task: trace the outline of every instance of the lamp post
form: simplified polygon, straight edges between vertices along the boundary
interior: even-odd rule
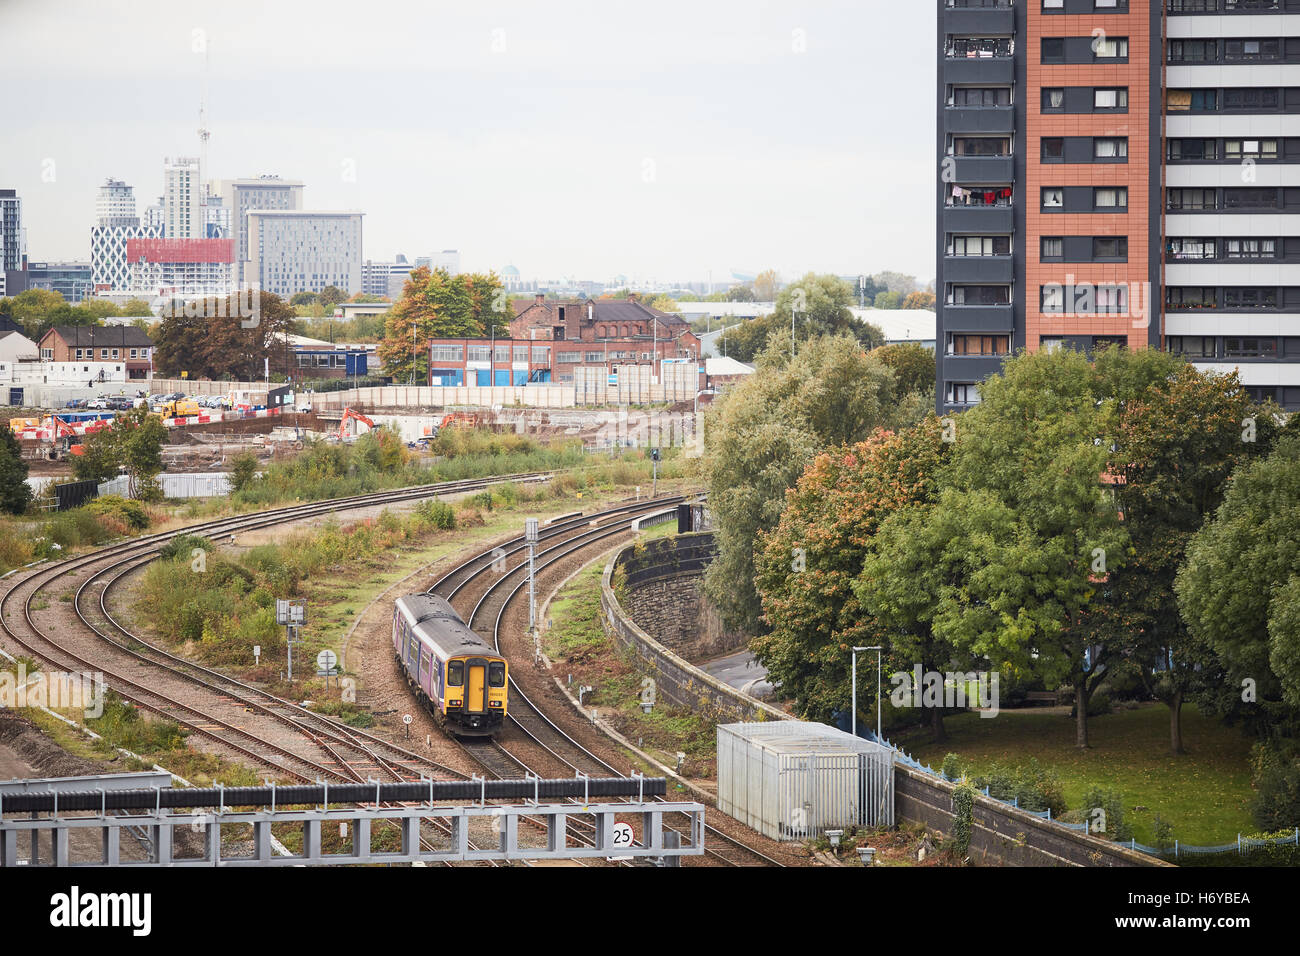
[[[857,686],[856,675],[856,657],[859,652],[873,651],[877,652],[878,662],[877,720],[877,742],[881,741],[881,715],[882,651],[882,646],[859,647],[855,645],[852,649],[852,734],[856,737]]]

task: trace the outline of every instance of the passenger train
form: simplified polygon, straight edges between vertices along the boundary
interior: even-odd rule
[[[507,712],[508,662],[471,630],[450,604],[442,598],[424,592],[400,597],[395,603],[392,638],[395,657],[410,686],[422,704],[455,734],[462,736],[489,736],[501,731]]]

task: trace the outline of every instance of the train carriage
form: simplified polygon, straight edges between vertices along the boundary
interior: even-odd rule
[[[425,593],[403,596],[395,602],[393,621],[393,649],[398,664],[421,703],[456,734],[466,736],[489,736],[501,730],[507,710],[508,666],[506,660],[470,629],[446,599]]]

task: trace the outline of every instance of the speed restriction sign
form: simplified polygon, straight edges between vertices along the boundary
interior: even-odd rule
[[[633,847],[635,840],[635,834],[632,826],[624,822],[616,822],[613,827],[612,832],[612,841],[611,848],[615,850],[628,849]]]

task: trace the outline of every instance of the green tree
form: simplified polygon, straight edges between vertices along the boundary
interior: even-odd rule
[[[902,301],[901,308],[907,310],[934,310],[936,305],[936,297],[933,292],[923,291],[917,291],[908,294]]]
[[[72,468],[74,477],[80,481],[92,480],[102,482],[119,476],[120,455],[118,447],[120,435],[111,428],[105,428],[86,436],[81,443],[82,453],[72,457]]]
[[[318,294],[310,291],[301,291],[294,294],[290,299],[290,304],[295,307],[318,305],[320,304],[320,298]]]
[[[1254,726],[1263,728],[1293,719],[1300,704],[1300,630],[1296,628],[1300,605],[1300,438],[1284,436],[1268,457],[1242,465],[1232,478],[1222,504],[1211,519],[1192,539],[1174,585],[1180,608],[1192,634],[1212,647],[1226,667],[1230,692],[1253,698]]]
[[[133,498],[152,498],[158,494],[156,478],[163,470],[161,451],[167,437],[167,430],[159,418],[151,414],[146,407],[141,406],[116,416],[112,430],[119,433],[115,446],[118,454],[120,464],[128,476],[129,495]]]
[[[495,332],[499,337],[507,335],[512,312],[508,296],[495,275],[463,274],[452,276],[442,268],[434,271],[422,267],[412,271],[399,300],[386,315],[385,333],[377,351],[387,373],[397,382],[412,381],[426,383],[428,374],[428,342],[434,338],[485,337]]]
[[[873,303],[873,308],[884,310],[895,310],[902,307],[902,293],[894,291],[880,291],[875,297]]]
[[[148,317],[153,315],[152,307],[149,301],[139,298],[133,298],[126,301],[118,310],[119,314],[124,317]]]
[[[933,628],[938,636],[973,656],[1019,670],[1038,672],[1050,686],[1069,682],[1076,690],[1076,745],[1088,748],[1087,704],[1117,648],[1097,644],[1094,627],[1107,575],[1123,566],[1129,538],[1101,478],[1110,455],[1105,438],[1105,403],[1094,394],[1094,371],[1083,354],[1065,350],[1018,355],[981,386],[981,403],[955,420],[955,446],[948,487],[939,502],[954,524],[948,545],[962,560],[962,588],[939,593]]]
[[[231,469],[229,477],[230,489],[232,493],[237,493],[251,486],[254,482],[259,464],[257,457],[252,451],[240,453],[231,460]]]
[[[1190,540],[1222,502],[1234,468],[1263,452],[1275,427],[1269,417],[1256,414],[1235,373],[1223,376],[1205,373],[1167,353],[1151,349],[1135,351],[1109,349],[1096,358],[1097,395],[1111,398],[1107,429],[1115,448],[1107,472],[1114,477],[1113,490],[1133,547],[1125,564],[1108,576],[1105,601],[1097,624],[1099,636],[1134,662],[1148,690],[1170,708],[1170,750],[1176,755],[1184,752],[1181,717],[1182,703],[1196,690],[1222,677],[1212,652],[1192,638],[1178,610],[1174,581]]]
[[[746,303],[758,301],[753,289],[750,286],[741,284],[733,287],[725,292],[714,294],[723,296],[716,301],[742,302]]]
[[[805,718],[825,721],[849,701],[849,647],[887,640],[886,628],[859,601],[852,588],[879,523],[890,513],[908,503],[927,500],[936,493],[936,473],[948,447],[942,442],[939,423],[932,416],[923,426],[896,434],[880,430],[863,442],[822,453],[806,469],[789,492],[777,526],[769,532],[760,532],[755,564],[765,623],[771,629],[750,643],[753,650]]]
[[[319,293],[317,298],[320,305],[326,309],[331,310],[338,304],[347,299],[347,294],[341,289],[332,285],[327,286]]]
[[[879,347],[872,353],[895,372],[898,394],[903,395],[919,392],[932,396],[936,383],[936,357],[934,351],[916,343],[897,343]]]
[[[24,513],[30,503],[32,495],[31,487],[27,482],[29,467],[22,457],[21,446],[11,430],[7,425],[0,427],[0,510],[16,515]]]
[[[894,401],[893,374],[878,360],[867,355],[851,336],[823,337],[809,342],[791,364],[787,340],[760,356],[757,372],[733,388],[709,411],[705,431],[705,472],[710,492],[710,505],[718,520],[718,554],[706,574],[705,587],[730,626],[756,633],[760,630],[760,603],[754,582],[754,557],[759,531],[775,527],[784,508],[786,493],[813,458],[828,447],[856,443],[887,422]]]

